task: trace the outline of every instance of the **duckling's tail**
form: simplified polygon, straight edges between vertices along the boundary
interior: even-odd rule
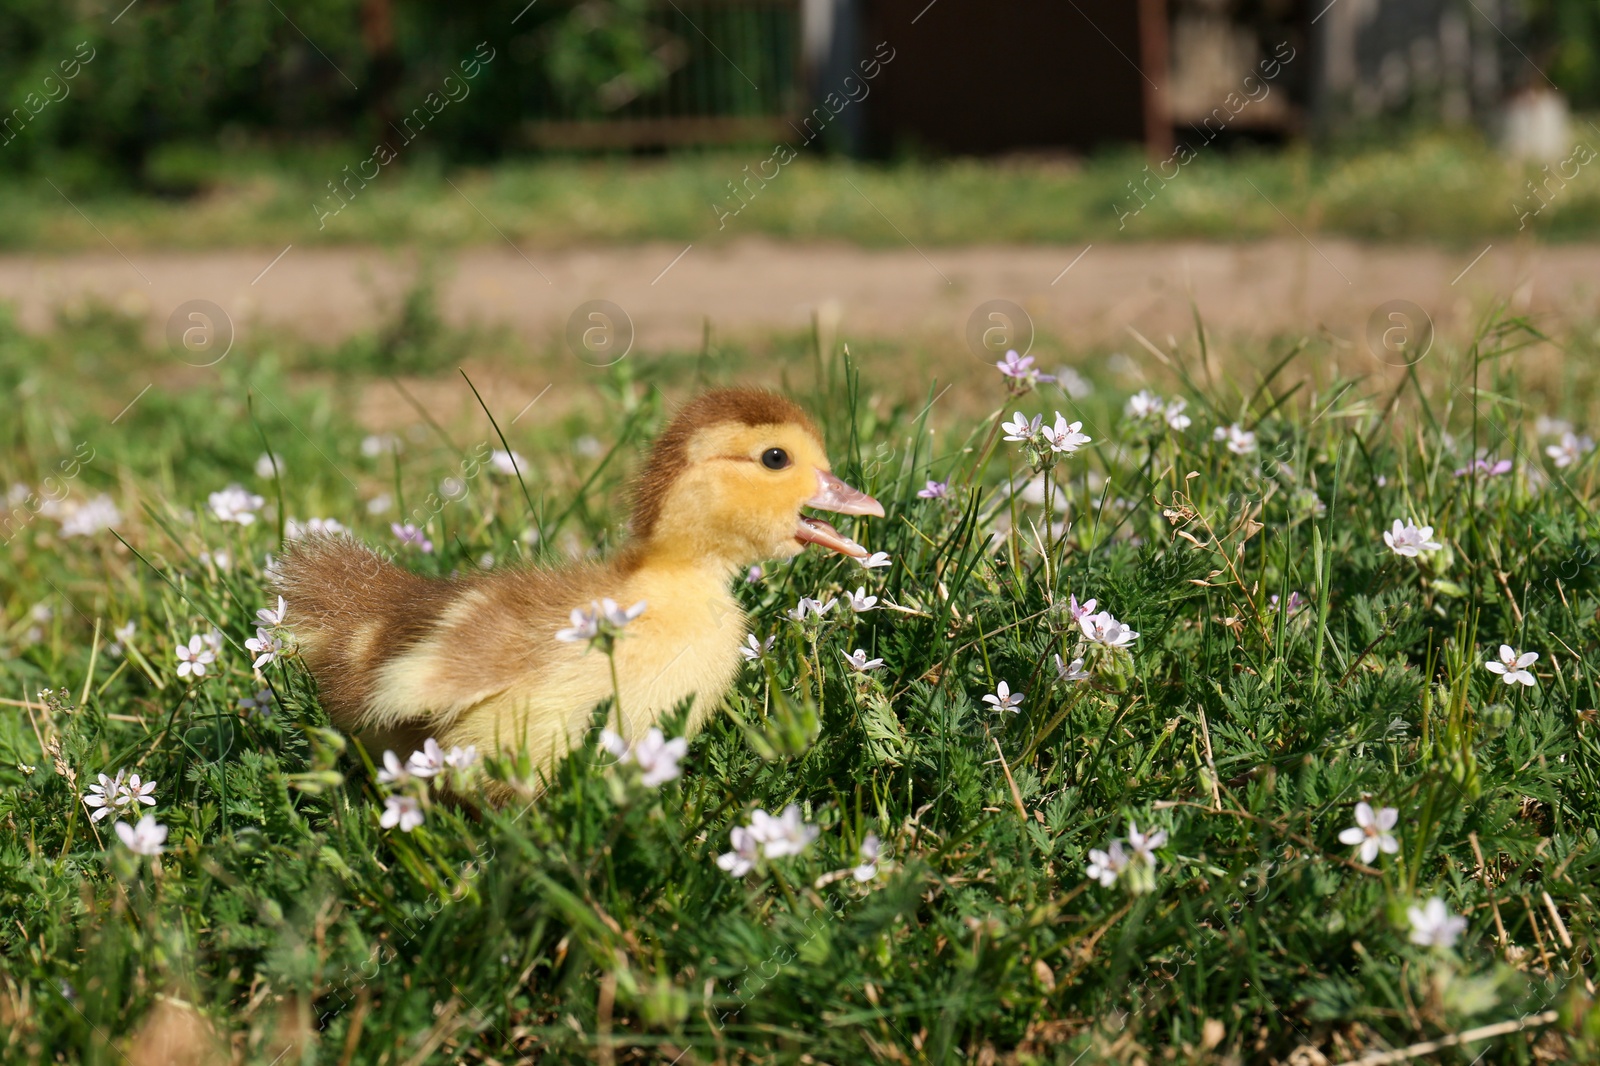
[[[459,593],[453,582],[426,578],[402,569],[346,535],[309,534],[290,543],[272,569],[271,587],[286,600],[285,625],[292,630],[301,657],[317,680],[322,701],[334,724],[349,731],[360,728],[371,707],[382,666],[428,634],[443,610]]]

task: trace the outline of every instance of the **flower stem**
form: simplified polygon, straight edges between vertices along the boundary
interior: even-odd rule
[[[824,694],[825,680],[820,665],[820,659],[818,633],[814,630],[810,639],[813,667],[816,677],[818,720],[823,720],[825,716]]]
[[[608,660],[613,689],[613,712],[615,716],[617,734],[626,740],[620,698],[620,687],[615,660],[614,646],[608,646],[605,650]]]

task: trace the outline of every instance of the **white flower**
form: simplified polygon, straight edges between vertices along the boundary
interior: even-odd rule
[[[1091,437],[1081,432],[1082,421],[1067,423],[1065,418],[1058,410],[1054,425],[1041,427],[1040,434],[1052,450],[1058,453],[1071,454],[1092,441]]]
[[[864,568],[870,569],[887,567],[892,565],[892,560],[888,554],[880,551],[858,560],[859,564]]]
[[[385,433],[370,435],[363,438],[360,448],[362,455],[368,458],[374,458],[401,450],[402,444],[399,438],[392,434]]]
[[[636,764],[641,772],[641,782],[649,787],[657,787],[682,775],[678,763],[687,753],[687,739],[679,737],[668,741],[660,729],[651,727],[643,738],[631,744],[619,735],[608,729],[602,729],[599,746],[614,756],[619,765]]]
[[[209,494],[208,503],[211,512],[219,521],[250,525],[256,521],[257,513],[265,504],[263,497],[249,492],[240,485],[231,484],[223,490]]]
[[[1146,389],[1130,397],[1126,402],[1124,410],[1125,415],[1134,419],[1143,419],[1161,416],[1165,410],[1165,403],[1160,397]]]
[[[262,453],[255,462],[254,469],[257,476],[263,479],[271,479],[283,470],[283,462],[281,458],[270,453]]]
[[[492,451],[489,462],[495,472],[508,477],[515,476],[520,471],[528,470],[528,462],[523,456],[513,451],[497,450]]]
[[[768,636],[764,641],[760,641],[752,634],[747,634],[746,644],[739,649],[741,655],[748,661],[756,661],[762,658],[774,646],[776,635]]]
[[[1129,857],[1130,862],[1135,858],[1141,859],[1149,866],[1154,866],[1156,862],[1154,851],[1166,843],[1169,834],[1163,829],[1147,835],[1139,831],[1135,823],[1129,822],[1128,841],[1132,853]]]
[[[160,856],[164,851],[164,843],[168,835],[168,828],[157,822],[153,815],[144,815],[135,826],[119,820],[115,825],[116,833],[124,845],[135,854],[146,856]]]
[[[1079,623],[1085,637],[1090,641],[1114,648],[1126,647],[1139,637],[1139,633],[1132,631],[1130,627],[1114,618],[1107,610],[1098,613],[1081,617]]]
[[[202,550],[197,557],[201,564],[207,566],[213,566],[220,571],[226,571],[231,570],[233,561],[230,550],[225,549],[218,549],[214,551]]]
[[[819,828],[804,821],[800,807],[795,804],[789,804],[780,816],[773,816],[758,808],[752,815],[750,831],[762,845],[764,857],[771,859],[800,854],[820,833]]]
[[[841,653],[846,661],[853,670],[864,673],[878,669],[883,666],[884,660],[880,658],[868,660],[866,650],[858,649],[851,654],[845,655]]]
[[[77,505],[60,521],[60,532],[63,537],[89,536],[121,523],[121,515],[109,495],[101,494],[88,501]]]
[[[1562,434],[1560,443],[1547,446],[1545,452],[1553,460],[1556,467],[1565,468],[1579,463],[1585,454],[1594,451],[1595,441],[1586,435],[1581,437],[1568,430]]]
[[[579,437],[574,441],[573,448],[575,453],[586,458],[596,458],[604,454],[605,448],[601,441],[591,435],[586,434]]]
[[[430,778],[443,771],[445,764],[445,755],[436,739],[430,737],[425,740],[422,749],[411,753],[406,764],[406,770],[413,775],[423,778]]]
[[[1344,829],[1339,836],[1340,842],[1350,846],[1359,846],[1360,860],[1369,865],[1376,859],[1379,853],[1393,854],[1399,850],[1398,842],[1391,832],[1398,820],[1398,809],[1387,806],[1376,811],[1366,801],[1358,802],[1355,810],[1356,826]]]
[[[469,745],[464,748],[460,746],[454,746],[444,754],[443,760],[445,765],[459,772],[465,772],[472,768],[478,761],[478,752],[475,745]]]
[[[348,532],[348,528],[336,519],[332,518],[313,517],[302,523],[292,517],[285,521],[285,535],[287,539],[294,540],[309,534],[317,534],[336,535]]]
[[[121,802],[123,787],[123,772],[119,770],[115,778],[110,778],[104,773],[98,774],[98,783],[89,786],[89,791],[81,796],[85,806],[95,810],[90,816],[92,821],[99,821],[111,813]]]
[[[717,859],[717,865],[735,877],[742,877],[753,869],[759,857],[760,841],[748,827],[733,827],[730,834],[731,851],[720,855]]]
[[[282,624],[286,613],[286,604],[284,598],[279,595],[276,609],[268,608],[258,609],[257,616],[259,625],[266,627],[274,627]]]
[[[1065,682],[1074,682],[1083,680],[1091,676],[1084,668],[1084,658],[1077,658],[1068,663],[1064,663],[1060,655],[1054,655],[1057,670],[1058,680]]]
[[[113,629],[113,640],[107,643],[107,653],[115,658],[124,654],[125,646],[131,642],[136,628],[136,619],[130,619],[127,623]]]
[[[598,613],[575,607],[570,613],[571,627],[556,631],[555,640],[568,643],[578,643],[591,640],[599,635],[599,621]]]
[[[1010,711],[1017,714],[1025,696],[1020,692],[1013,694],[1006,681],[1002,680],[997,684],[996,693],[982,696],[983,702],[991,704],[996,712]]]
[[[1501,644],[1499,661],[1491,660],[1485,663],[1486,669],[1501,676],[1504,683],[1510,685],[1519,683],[1530,687],[1537,684],[1537,678],[1526,668],[1539,658],[1538,652],[1519,653],[1509,645]]]
[[[415,797],[404,795],[390,795],[385,798],[385,810],[379,821],[380,826],[384,828],[393,828],[397,826],[404,832],[408,833],[423,824],[424,818],[419,801]]]
[[[206,673],[207,667],[216,662],[217,652],[210,645],[206,638],[199,634],[191,636],[187,644],[179,644],[174,651],[178,662],[177,673],[179,677],[203,677]]]
[[[258,628],[256,637],[246,639],[245,647],[256,656],[252,665],[254,670],[259,671],[262,667],[271,663],[285,650],[285,644],[267,628]]]
[[[852,593],[846,592],[847,601],[852,611],[859,613],[874,609],[878,601],[878,597],[866,594],[865,586],[860,586]]]
[[[647,601],[640,601],[625,609],[619,607],[616,601],[609,598],[602,598],[599,604],[600,616],[606,623],[619,630],[625,627],[632,621],[640,616],[647,609]]]
[[[858,882],[865,882],[872,879],[876,874],[881,852],[881,840],[876,834],[868,834],[860,845],[859,854],[862,861],[853,870],[854,879]]]
[[[385,784],[404,783],[411,779],[411,772],[407,765],[402,764],[398,756],[391,750],[385,750],[382,760],[384,765],[383,769],[377,771],[376,777],[379,782]]]
[[[1443,547],[1442,543],[1431,540],[1435,529],[1430,525],[1420,527],[1408,521],[1403,524],[1400,519],[1395,519],[1391,530],[1384,532],[1383,538],[1385,542],[1395,554],[1406,557],[1417,557],[1421,552],[1439,550]]]
[[[1093,383],[1074,368],[1070,366],[1058,367],[1056,374],[1056,381],[1067,395],[1074,399],[1083,399],[1095,392]]]
[[[202,640],[216,656],[221,654],[223,638],[221,633],[216,630],[212,630],[200,635]]]
[[[1030,421],[1021,411],[1014,412],[1014,420],[1010,422],[1003,422],[1002,426],[1007,432],[1003,439],[1007,441],[1025,443],[1033,441],[1040,436],[1042,428],[1042,415],[1034,416]]]
[[[1410,906],[1407,913],[1411,924],[1410,941],[1419,945],[1446,948],[1453,946],[1468,924],[1463,916],[1453,915],[1442,899],[1436,896],[1429,899],[1423,907]]]
[[[1184,413],[1187,407],[1187,401],[1179,396],[1166,401],[1148,390],[1143,390],[1127,400],[1124,414],[1136,421],[1149,423],[1164,422],[1172,431],[1181,431],[1192,425],[1192,420]],[[1230,438],[1229,431],[1218,428],[1216,439],[1221,440]]]
[[[599,740],[599,747],[609,753],[621,763],[629,754],[630,744],[620,735],[607,728],[602,728]]]
[[[152,794],[156,786],[154,781],[146,781],[142,782],[139,773],[132,773],[116,802],[118,806],[130,806],[136,809],[139,804],[154,806],[156,802]]]
[[[660,729],[650,728],[644,737],[634,743],[628,757],[624,757],[623,761],[630,759],[637,764],[641,772],[640,782],[646,786],[655,788],[682,775],[678,763],[686,755],[688,743],[685,738],[679,736],[668,741]]]
[[[1237,423],[1233,423],[1226,427],[1218,427],[1214,430],[1213,439],[1217,441],[1226,441],[1228,450],[1237,455],[1247,455],[1257,451],[1257,438],[1255,433],[1244,429]]]
[[[789,617],[796,621],[803,622],[809,615],[821,618],[838,603],[836,598],[830,598],[825,603],[809,597],[802,597],[798,602],[796,607],[787,613]]]
[[[1555,419],[1541,415],[1536,418],[1535,431],[1538,437],[1559,437],[1574,431],[1574,427],[1571,422],[1561,419]]]
[[[369,515],[376,515],[385,513],[393,506],[392,496],[387,493],[380,493],[367,502],[366,510]]]
[[[1091,849],[1089,853],[1090,861],[1086,869],[1089,879],[1098,881],[1101,885],[1107,887],[1111,886],[1128,866],[1130,861],[1123,848],[1120,840],[1113,840],[1107,850]]]
[[[576,643],[593,640],[604,635],[614,635],[643,613],[647,606],[646,601],[641,601],[626,609],[621,608],[616,602],[608,597],[598,601],[592,601],[589,609],[573,609],[570,614],[571,627],[557,631],[555,636],[558,641]]]

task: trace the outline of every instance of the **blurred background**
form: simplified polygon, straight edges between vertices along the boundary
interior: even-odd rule
[[[516,0],[461,5],[397,0],[11,2],[0,13],[0,294],[15,328],[35,334],[88,314],[122,316],[158,339],[179,307],[200,298],[221,309],[230,338],[290,337],[320,347],[307,361],[409,372],[447,369],[465,357],[572,364],[571,327],[597,299],[620,311],[606,320],[634,351],[666,352],[817,329],[898,344],[908,359],[967,358],[971,316],[997,298],[1021,310],[1007,326],[1070,353],[1112,354],[1132,327],[1153,338],[1190,329],[1196,310],[1214,331],[1260,338],[1321,331],[1357,348],[1374,309],[1404,298],[1443,331],[1462,331],[1496,298],[1592,337],[1599,274],[1600,6],[1588,0],[1076,0],[995,5],[968,0]]]
[[[0,89],[11,113],[4,125],[7,171],[41,173],[63,165],[75,180],[117,181],[168,196],[194,196],[218,179],[222,154],[336,143],[359,146],[401,135],[400,122],[484,43],[492,58],[471,82],[472,104],[428,120],[428,156],[455,165],[574,150],[650,153],[804,139],[804,120],[831,95],[857,105],[828,123],[814,149],[873,159],[1026,155],[1067,160],[1118,145],[1143,144],[1156,156],[1210,129],[1203,124],[1266,60],[1282,60],[1269,97],[1227,125],[1225,144],[1281,145],[1297,138],[1395,137],[1425,129],[1508,124],[1507,143],[1564,154],[1571,110],[1600,106],[1600,8],[1587,0],[1085,0],[986,5],[966,0],[520,0],[467,5],[381,0],[249,4],[138,0],[126,5],[13,2],[0,17]],[[859,64],[892,55],[877,77],[865,77]],[[63,77],[58,60],[85,60],[77,77]],[[851,76],[871,87],[870,99],[843,84]],[[62,105],[37,110],[29,95]]]

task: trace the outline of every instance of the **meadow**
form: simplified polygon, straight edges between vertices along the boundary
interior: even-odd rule
[[[0,322],[0,382],[14,401],[0,430],[0,487],[8,491],[0,561],[0,1043],[5,1061],[97,1063],[928,1062],[1341,1062],[1390,1048],[1448,1063],[1586,1061],[1600,1055],[1592,976],[1600,884],[1600,525],[1596,505],[1594,332],[1545,338],[1534,323],[1487,309],[1478,330],[1404,369],[1332,355],[1320,337],[1218,351],[1202,330],[1173,344],[994,366],[970,360],[944,381],[831,345],[777,339],[755,375],[741,352],[689,352],[560,370],[554,391],[485,386],[464,339],[429,335],[467,363],[401,379],[285,340],[259,342],[203,369],[178,361],[132,321],[100,308],[34,337]],[[595,731],[539,794],[527,760],[482,753],[401,773],[330,728],[263,577],[284,539],[332,522],[427,574],[563,559],[616,545],[634,460],[677,402],[709,383],[775,383],[818,417],[839,475],[883,500],[889,516],[848,526],[882,566],[811,552],[738,582],[755,641],[736,690],[682,757],[619,762]],[[473,798],[485,778],[523,797],[498,807]],[[403,413],[381,426],[364,414],[379,391]],[[468,416],[434,414],[442,393],[471,397]]]

